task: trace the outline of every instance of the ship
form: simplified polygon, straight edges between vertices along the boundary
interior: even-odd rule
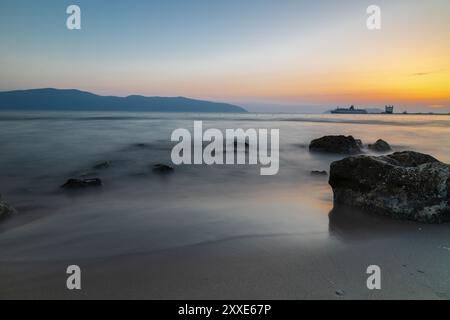
[[[368,111],[364,109],[358,109],[353,106],[353,105],[349,108],[339,108],[339,107],[334,110],[331,111],[332,114],[368,114]]]

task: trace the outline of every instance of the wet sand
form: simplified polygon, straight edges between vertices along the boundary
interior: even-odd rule
[[[353,229],[348,233],[342,228],[335,236],[349,238],[341,242],[325,240],[320,234],[272,235],[224,239],[220,241],[166,250],[149,254],[145,253],[111,258],[83,260],[79,265],[82,269],[82,290],[75,292],[65,289],[66,276],[64,271],[70,261],[31,263],[1,263],[0,298],[17,299],[197,299],[450,299],[450,251],[441,247],[443,243],[448,243],[450,226],[422,226],[422,231],[415,225],[410,225],[399,234],[374,235],[364,233],[363,239],[353,234]],[[366,286],[366,267],[376,263],[382,268],[382,291],[369,291]]]

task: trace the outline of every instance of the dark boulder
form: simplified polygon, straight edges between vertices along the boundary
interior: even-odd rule
[[[101,187],[103,184],[100,178],[94,178],[92,179],[69,179],[65,184],[61,186],[61,188],[70,190],[79,189],[83,189],[91,187]]]
[[[413,220],[422,222],[439,223],[450,221],[450,165],[445,164],[428,155],[409,151],[383,156],[353,156],[331,164],[329,183],[333,189],[335,202],[375,212],[396,218]]]
[[[373,144],[369,144],[369,149],[374,151],[377,152],[387,152],[392,150],[391,146],[385,141],[381,139],[380,139]]]
[[[309,149],[313,152],[319,152],[339,154],[353,155],[362,153],[361,147],[362,143],[361,140],[357,140],[352,136],[342,136],[326,136],[319,139],[313,140],[310,144]]]
[[[173,173],[175,169],[167,165],[161,164],[157,164],[153,166],[153,172],[160,174],[164,174],[162,175]]]
[[[12,214],[16,213],[16,210],[7,203],[2,200],[2,196],[0,194],[0,219],[4,218]]]

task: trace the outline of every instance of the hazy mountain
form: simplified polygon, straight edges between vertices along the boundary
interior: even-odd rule
[[[29,111],[48,110],[91,111],[140,111],[165,112],[248,112],[244,109],[235,105],[190,99],[182,97],[146,97],[137,95],[125,97],[105,96],[101,96],[91,93],[72,89],[68,90],[54,89],[41,89],[23,90],[0,92],[0,110],[25,110]]]

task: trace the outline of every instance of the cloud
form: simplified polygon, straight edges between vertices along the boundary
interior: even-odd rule
[[[441,70],[430,71],[422,72],[418,72],[410,74],[410,76],[426,76],[431,74],[440,73],[446,71],[446,69],[439,69]]]
[[[418,72],[420,73],[414,73],[410,75],[412,76],[424,76],[434,73],[432,72]]]

